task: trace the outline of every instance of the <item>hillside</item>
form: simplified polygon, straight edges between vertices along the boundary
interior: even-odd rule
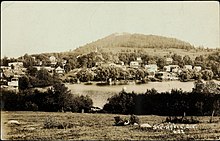
[[[114,52],[113,50],[121,50],[130,48],[137,49],[166,49],[170,48],[175,49],[183,49],[187,50],[194,49],[194,47],[189,43],[179,40],[175,38],[170,38],[161,36],[153,35],[134,34],[124,33],[115,33],[106,37],[93,42],[80,47],[75,50],[77,52],[83,53],[92,51],[93,50],[98,50],[106,52],[108,50],[110,50]]]
[[[133,52],[139,52],[147,54],[154,56],[158,56],[162,57],[164,56],[168,56],[175,53],[181,56],[189,55],[191,59],[195,59],[196,57],[202,55],[202,56],[206,56],[219,50],[215,49],[212,49],[195,47],[189,43],[178,39],[155,35],[134,34],[126,33],[115,33],[110,35],[92,42],[85,45],[83,45],[71,51],[66,51],[58,53],[42,53],[42,55],[50,56],[53,55],[57,58],[72,56],[76,57],[76,56],[84,54],[87,54],[91,52],[97,51],[100,53],[111,53],[116,54],[122,52],[132,53]],[[37,54],[33,54],[33,56],[37,56]]]

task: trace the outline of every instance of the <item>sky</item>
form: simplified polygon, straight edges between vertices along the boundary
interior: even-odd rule
[[[18,57],[24,55],[25,53],[32,54],[69,51],[81,46],[109,35],[113,33],[120,33],[125,32],[132,33],[149,34],[172,37],[188,42],[195,46],[201,46],[211,48],[219,48],[219,3],[214,1],[208,2],[146,2],[64,2],[5,2],[7,1],[1,3],[1,57]]]

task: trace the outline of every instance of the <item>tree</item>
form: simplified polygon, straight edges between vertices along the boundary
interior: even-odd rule
[[[205,80],[211,80],[213,78],[213,74],[212,70],[210,70],[206,69],[202,71],[202,78]]]
[[[145,74],[144,70],[140,69],[137,69],[136,72],[135,76],[135,80],[143,80],[145,76]]]
[[[109,78],[113,79],[114,83],[116,83],[117,78],[118,80],[119,74],[119,68],[111,67],[106,68],[109,69]]]
[[[18,86],[19,84],[19,89],[21,90],[25,90],[29,88],[30,87],[29,78],[26,76],[24,76],[22,77],[19,78]]]
[[[68,73],[72,68],[70,63],[67,63],[64,67],[65,72]]]
[[[161,69],[166,65],[166,60],[163,56],[163,58],[161,57],[159,58],[158,58],[156,62],[158,67]]]
[[[183,65],[183,61],[181,56],[176,54],[176,52],[173,56],[172,54],[173,64],[175,65],[179,65],[181,68]]]
[[[189,56],[190,55],[185,55],[183,58],[183,64],[186,65],[193,65],[193,62]]]
[[[29,54],[25,54],[23,57],[24,61],[23,62],[24,67],[28,68],[30,66],[34,66],[36,64],[34,58],[33,57],[28,55]]]
[[[110,73],[108,68],[106,67],[98,67],[96,71],[97,76],[96,76],[99,81],[106,81],[107,82],[109,78]]]
[[[5,58],[1,59],[1,66],[8,66],[9,61],[8,57],[3,57]]]
[[[81,70],[76,74],[78,79],[82,82],[87,82],[93,80],[94,77],[93,74],[86,69],[83,69]]]
[[[48,91],[43,103],[44,104],[46,105],[47,109],[44,110],[49,111],[60,111],[64,110],[67,111],[72,109],[70,109],[71,105],[71,102],[73,98],[73,96],[70,91],[66,86],[65,88],[65,85],[60,83],[56,83],[56,85],[55,83],[51,89],[48,89]]]
[[[37,72],[38,71],[36,67],[30,66],[27,68],[27,73],[32,76],[36,76]]]
[[[179,77],[181,77],[179,78],[183,81],[187,81],[192,78],[192,77],[189,71],[187,70],[185,70],[181,72]]]

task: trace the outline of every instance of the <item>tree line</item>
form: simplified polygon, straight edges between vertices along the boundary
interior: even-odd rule
[[[154,114],[152,115],[171,116],[183,116],[184,114],[192,116],[196,116],[213,115],[211,114],[220,115],[220,86],[213,82],[212,81],[205,83],[201,81],[197,81],[195,84],[195,88],[190,92],[184,92],[181,90],[171,90],[171,92],[163,92],[159,93],[154,89],[148,90],[144,93],[138,94],[133,92],[129,93],[122,90],[119,94],[117,94],[108,99],[108,102],[104,106],[103,110],[109,113],[120,114],[130,114],[149,115]]]
[[[60,83],[55,83],[52,87],[47,89],[47,91],[43,92],[36,90],[28,89],[22,90],[17,93],[13,92],[15,91],[2,90],[2,98],[1,105],[2,110],[11,111],[40,111],[53,112],[62,111],[81,112],[83,109],[86,113],[87,112],[89,111],[93,104],[92,99],[87,96],[80,96],[72,94],[64,84]]]
[[[173,59],[172,65],[178,65],[181,67],[185,66],[183,65],[201,66],[204,71],[202,72],[196,72],[192,70],[184,70],[180,76],[181,79],[185,81],[192,79],[196,79],[201,78],[208,80],[213,78],[218,80],[220,76],[220,52],[218,51],[207,56],[202,55],[198,56],[194,59],[190,58],[189,55],[182,56],[174,54],[167,55],[163,57],[150,55],[146,52],[142,51],[138,51],[134,52],[120,52],[116,54],[103,52],[99,53],[100,52],[91,52],[87,54],[82,55],[72,54],[62,54],[56,53],[52,55],[56,56],[58,61],[55,67],[60,66],[64,68],[66,73],[74,69],[79,68],[91,68],[96,67],[97,62],[105,62],[103,63],[110,62],[117,63],[123,61],[127,66],[132,61],[136,61],[137,57],[141,57],[142,61],[142,68],[144,68],[144,64],[157,64],[157,65],[161,71],[165,65],[169,65],[166,62],[166,58],[169,57]],[[1,65],[6,65],[7,66],[9,62],[17,61],[22,60],[24,64],[24,67],[28,68],[38,64],[37,62],[42,61],[43,66],[50,66],[49,56],[44,54],[33,55],[29,55],[25,54],[24,56],[17,59],[4,57],[1,61]],[[61,63],[64,58],[68,62],[64,65]],[[31,57],[34,56],[35,60]]]

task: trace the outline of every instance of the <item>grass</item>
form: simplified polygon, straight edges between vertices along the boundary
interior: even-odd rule
[[[17,112],[2,112],[2,126],[3,132],[2,139],[17,140],[39,140],[37,139],[50,140],[58,139],[67,140],[175,140],[180,140],[197,139],[201,140],[205,139],[209,139],[213,140],[220,139],[220,116],[214,119],[219,121],[218,123],[208,123],[210,117],[198,117],[196,118],[203,122],[195,125],[198,127],[194,130],[190,130],[182,134],[175,134],[171,132],[163,130],[159,131],[149,130],[142,130],[135,126],[113,126],[114,122],[114,117],[119,115],[112,114],[96,114],[80,113],[76,113],[34,112]],[[149,115],[147,116],[138,116],[141,123],[148,123],[151,125],[160,124],[165,121],[166,117],[160,116]],[[59,123],[64,123],[67,125],[72,125],[67,128],[60,129],[58,128],[45,128],[45,121],[48,120],[48,117],[55,118],[55,120],[46,122]],[[10,120],[16,120],[20,122],[20,125],[8,125],[6,122]],[[129,119],[129,115],[120,115],[121,119]]]

